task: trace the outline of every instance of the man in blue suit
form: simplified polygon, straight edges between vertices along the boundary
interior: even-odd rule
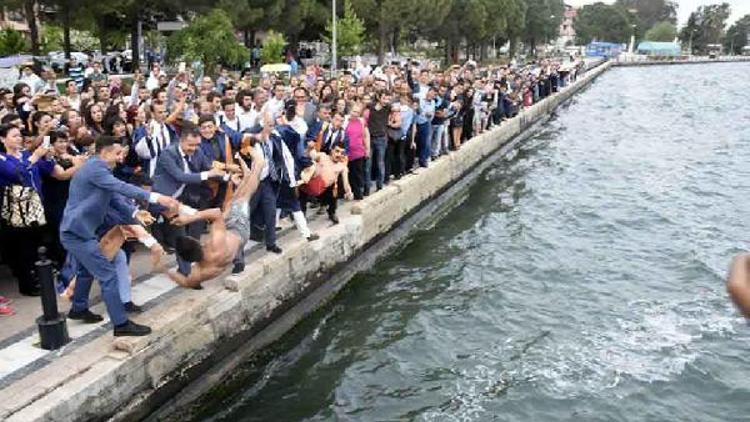
[[[104,223],[110,208],[114,208],[121,215],[134,216],[136,209],[114,194],[141,201],[155,203],[176,211],[181,204],[171,197],[149,192],[121,181],[114,177],[112,170],[121,157],[124,151],[119,139],[108,136],[101,136],[96,141],[96,156],[92,158],[77,172],[70,185],[69,196],[60,229],[61,244],[80,264],[87,271],[100,281],[103,299],[114,328],[114,336],[140,336],[150,334],[150,328],[130,321],[126,315],[124,306],[119,296],[115,264],[104,256],[100,248],[97,231]],[[88,299],[91,283],[77,283],[74,295],[74,302],[68,315],[70,319],[93,323],[101,321],[102,317],[88,310]]]
[[[226,183],[230,177],[222,170],[212,169],[212,162],[200,151],[201,136],[197,127],[189,122],[184,122],[179,142],[169,146],[159,155],[154,175],[153,191],[165,195],[170,196],[185,204],[197,209],[207,208],[206,200],[208,193],[202,183],[210,179],[221,179]],[[161,242],[173,247],[177,238],[185,235],[200,239],[203,227],[202,221],[183,226],[172,226],[166,220],[154,226],[162,237]],[[179,271],[184,275],[190,275],[190,262],[185,261],[178,256],[177,260]],[[154,206],[153,211],[162,212],[162,207]]]

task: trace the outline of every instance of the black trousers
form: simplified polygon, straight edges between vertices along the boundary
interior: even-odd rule
[[[338,198],[334,193],[334,184],[329,187],[322,193],[317,197],[320,202],[321,206],[327,206],[327,212],[329,216],[336,216]],[[307,204],[313,197],[303,193],[300,193],[300,203],[303,213],[306,213]]]
[[[363,199],[365,176],[365,169],[366,157],[362,157],[348,162],[349,179],[353,194],[355,199],[359,200]]]
[[[29,294],[38,288],[38,281],[35,275],[35,262],[39,259],[38,248],[42,246],[46,246],[43,241],[47,228],[44,226],[40,227],[18,228],[3,226],[0,230],[2,234],[2,251],[3,259],[10,268],[13,276],[17,279],[19,290],[21,294]]]
[[[397,138],[392,138],[388,137],[388,151],[386,155],[388,161],[386,162],[387,174],[391,175],[398,179],[404,174],[405,150],[404,152],[405,145],[405,139],[401,137]]]

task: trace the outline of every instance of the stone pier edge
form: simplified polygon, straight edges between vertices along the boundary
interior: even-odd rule
[[[101,336],[12,384],[0,387],[0,419],[11,422],[60,421],[138,420],[146,418],[161,420],[199,396],[230,373],[236,364],[279,338],[299,321],[332,298],[357,273],[370,267],[376,260],[411,232],[415,226],[489,165],[488,157],[513,146],[510,142],[613,66],[610,61],[591,69],[559,93],[536,104],[499,127],[473,138],[458,151],[440,159],[359,202],[345,206],[340,213],[341,224],[322,230],[320,241],[309,243],[300,239],[283,239],[284,255],[253,253],[243,274],[207,283],[202,291],[187,290],[165,300],[137,320],[152,326],[154,332],[148,337],[112,339],[111,334]]]

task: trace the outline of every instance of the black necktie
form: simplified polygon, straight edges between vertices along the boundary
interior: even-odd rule
[[[192,163],[189,155],[185,154],[187,155],[184,155],[184,158],[187,164],[188,169],[191,173],[192,171]]]

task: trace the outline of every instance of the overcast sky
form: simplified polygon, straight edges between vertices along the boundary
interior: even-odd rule
[[[723,2],[727,2],[731,5],[732,13],[728,23],[730,24],[746,14],[750,14],[750,0],[676,0],[679,6],[678,11],[678,19],[679,25],[685,24],[691,12],[695,11],[699,6],[704,5],[715,4]],[[598,0],[565,0],[566,3],[577,7],[587,4],[595,3]],[[604,0],[605,3],[613,3],[615,0]]]

